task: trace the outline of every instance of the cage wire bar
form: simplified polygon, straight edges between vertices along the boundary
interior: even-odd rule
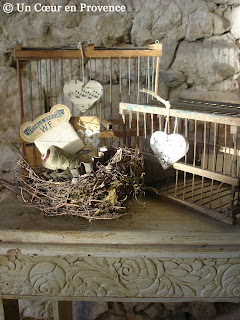
[[[239,175],[240,153],[239,147],[240,105],[228,103],[219,103],[210,101],[179,99],[181,100],[171,102],[168,133],[173,132],[181,133],[189,141],[189,150],[186,155],[178,162],[173,164],[173,169],[158,172],[159,180],[154,184],[163,196],[176,201],[223,222],[230,224],[234,223],[236,219],[236,215],[240,212],[239,199]],[[127,116],[133,121],[141,122],[141,115],[144,117],[142,121],[146,138],[148,133],[158,130],[162,130],[166,113],[166,108],[159,105],[154,106],[120,103],[119,111],[123,118],[124,122]],[[146,114],[151,115],[151,121],[145,121]],[[154,171],[147,174],[156,175]],[[136,126],[141,127],[140,123]]]

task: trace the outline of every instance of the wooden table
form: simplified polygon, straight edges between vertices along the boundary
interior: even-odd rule
[[[207,301],[223,301],[240,302],[240,221],[234,226],[229,226],[199,215],[192,211],[156,197],[146,197],[144,206],[134,201],[129,211],[135,213],[124,216],[118,220],[106,220],[89,222],[81,218],[61,217],[44,217],[38,212],[23,206],[23,203],[10,196],[0,204],[0,284],[2,299],[41,298],[63,301],[67,300],[132,301],[173,302],[202,300]]]

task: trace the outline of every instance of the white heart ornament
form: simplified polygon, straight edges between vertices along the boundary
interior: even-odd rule
[[[97,81],[91,80],[83,86],[83,82],[78,80],[69,80],[64,86],[63,90],[64,94],[75,106],[79,108],[81,112],[84,112],[90,108],[96,101],[100,99],[103,93],[103,88],[101,84]]]
[[[158,159],[164,170],[183,157],[187,152],[189,148],[189,145],[185,138],[180,134],[175,133],[168,135],[165,132],[161,131],[157,131],[152,134],[150,141],[150,144],[151,148]]]

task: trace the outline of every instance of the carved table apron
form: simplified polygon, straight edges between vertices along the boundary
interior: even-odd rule
[[[0,284],[2,299],[43,298],[62,300],[152,301],[191,301],[195,300],[214,301],[239,301],[240,285],[240,224],[229,226],[202,216],[184,208],[157,198],[145,198],[145,207],[138,203],[132,203],[130,211],[138,214],[124,216],[117,221],[94,221],[90,223],[85,220],[66,217],[48,218],[24,206],[10,196],[1,203],[0,226]]]

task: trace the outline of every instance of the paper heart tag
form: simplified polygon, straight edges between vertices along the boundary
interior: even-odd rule
[[[174,133],[169,135],[168,135],[162,131],[155,131],[151,137],[150,142],[151,149],[152,149],[154,153],[157,157],[164,170],[183,157],[187,153],[189,146],[188,142],[186,140],[182,135]]]
[[[84,112],[90,108],[96,101],[100,99],[103,93],[103,89],[102,85],[98,82],[93,80],[91,80],[83,86],[83,82],[78,80],[69,80],[64,86],[63,90],[64,94],[75,106],[79,108],[81,112]]]
[[[30,143],[34,142],[35,140],[43,135],[47,132],[52,130],[53,128],[57,127],[65,122],[68,122],[71,116],[70,111],[65,105],[58,104],[54,106],[53,106],[49,112],[42,115],[35,119],[34,121],[30,122],[26,122],[21,125],[20,130],[20,131],[21,138]]]

